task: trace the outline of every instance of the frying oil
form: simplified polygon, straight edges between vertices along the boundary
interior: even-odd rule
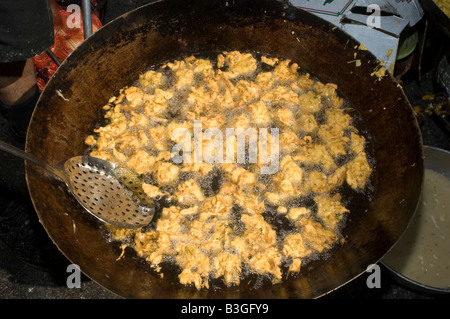
[[[277,246],[281,247],[286,236],[300,232],[299,228],[283,214],[278,214],[275,207],[271,212],[268,208],[262,217],[277,231]],[[208,197],[217,194],[225,177],[223,172],[216,167],[211,173],[199,179],[198,173],[182,173],[178,182],[194,179],[198,180],[204,193]],[[162,117],[170,121],[175,120],[180,123],[188,119],[183,111],[186,106],[186,100],[190,90],[180,88],[175,91],[174,95],[168,102],[169,107]],[[301,206],[310,208],[313,218],[317,221],[321,220],[316,216],[317,208],[313,199],[315,195],[311,193],[305,196],[293,200],[285,205],[287,209]],[[232,227],[236,233],[243,233],[245,226],[239,218],[244,209],[237,207],[233,207],[233,211],[230,215],[228,222],[236,227]],[[257,69],[251,76],[241,76],[230,81],[234,84],[241,80],[253,81],[258,73],[272,71],[273,68],[259,61]],[[225,119],[223,127],[232,127],[234,118],[245,111],[238,108],[223,109]],[[250,269],[243,265],[242,277],[250,281],[255,280],[254,285],[262,285],[263,280],[270,280],[271,276],[258,276],[254,278]],[[166,67],[163,71],[162,89],[166,89],[172,86],[175,81],[174,73]],[[273,175],[258,175],[259,181],[266,186],[265,190],[257,191],[262,200],[265,192],[270,189]],[[323,100],[324,108],[314,115],[319,126],[326,121],[325,111],[331,107],[327,101]],[[343,197],[343,203],[352,202],[356,191],[352,191],[349,187],[344,190]],[[312,170],[324,172],[319,166],[300,166],[304,171],[305,176]],[[211,90],[206,87],[202,77],[197,77],[193,86],[205,86],[206,91]],[[339,159],[340,164],[350,161],[354,155],[349,155]],[[134,85],[144,90],[147,94],[152,94],[153,90],[146,89],[137,81]],[[327,255],[314,253],[309,256],[309,260],[320,258]],[[299,139],[305,137],[305,133],[300,128],[296,128]],[[237,164],[251,171],[253,164],[249,163]],[[171,264],[176,262],[176,257],[168,257],[164,260]],[[137,113],[145,111],[141,105],[133,110]],[[286,273],[289,261],[284,260],[283,272]],[[313,143],[320,138],[315,134],[310,134]],[[358,129],[363,128],[363,123],[351,123]],[[344,224],[342,222],[336,231],[338,236]],[[277,127],[277,122],[268,123],[268,127]],[[151,176],[145,176],[141,179],[152,179]],[[368,149],[368,157],[371,162],[370,150]],[[357,114],[351,114],[353,119],[357,118]],[[368,135],[364,134],[366,141],[369,141]],[[155,125],[150,118],[149,125]],[[348,104],[344,104],[346,108],[350,109]],[[298,117],[297,110],[293,116]],[[216,56],[216,53],[206,55]],[[255,122],[249,124],[255,127]],[[147,150],[152,153],[150,146]],[[191,221],[196,217],[190,216]],[[133,177],[133,186],[136,179]],[[278,105],[271,106],[276,109]],[[155,68],[155,70],[161,71],[161,69]],[[285,154],[281,153],[280,158]],[[342,188],[335,191],[342,191]],[[215,106],[220,108],[220,104]],[[145,132],[148,128],[143,128]],[[256,55],[259,60],[260,56]],[[201,56],[197,58],[205,58]],[[311,79],[315,81],[319,79]]]

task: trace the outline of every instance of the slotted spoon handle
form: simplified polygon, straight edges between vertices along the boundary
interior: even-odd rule
[[[52,173],[65,182],[66,182],[66,178],[62,171],[58,170],[39,159],[33,155],[11,145],[3,141],[0,141],[0,150],[2,150],[13,155],[23,159],[31,162],[47,170]]]

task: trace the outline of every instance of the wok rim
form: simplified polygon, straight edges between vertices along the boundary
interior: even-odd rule
[[[76,59],[79,51],[87,47],[96,41],[96,34],[106,27],[112,28],[118,19],[125,19],[131,15],[145,7],[149,7],[161,3],[171,2],[168,0],[160,0],[145,5],[128,12],[108,23],[86,40],[73,52],[69,56],[59,67],[51,81],[59,76],[59,73],[62,73],[64,69],[70,63],[71,59]],[[46,231],[51,239],[67,259],[72,262],[76,262],[73,257],[61,248],[57,241],[53,237],[45,225],[45,221],[41,220],[41,216],[39,213],[39,209],[36,204],[34,198],[34,194],[30,191],[33,187],[33,183],[30,179],[31,169],[27,162],[26,167],[26,179],[32,201],[41,222]],[[346,281],[334,288],[325,292],[321,292],[313,297],[318,298],[328,294],[336,290],[350,282],[364,273],[365,270],[362,271],[354,275]],[[343,31],[328,23],[327,22],[325,27],[337,34],[337,37],[350,38],[355,43],[359,43]],[[88,277],[106,289],[122,297],[122,294],[116,292],[103,284],[96,278],[90,274],[84,272],[82,267],[83,273]],[[422,147],[421,134],[416,120],[415,122],[415,128],[420,138],[419,143],[421,149]],[[26,148],[28,150],[32,150],[32,139],[27,137]],[[398,83],[391,74],[386,75],[393,83]],[[385,251],[382,256],[377,259],[374,263],[379,262],[389,249],[389,246]],[[317,20],[317,18],[311,14],[304,11],[312,20]],[[363,53],[371,59],[373,59],[373,55],[370,53]],[[403,97],[408,101],[403,90],[401,90]],[[33,124],[34,113],[30,125],[31,127]],[[411,105],[407,101],[411,112],[412,113]],[[410,223],[413,215],[411,215],[408,224]],[[418,198],[415,204],[416,208],[418,204]],[[42,98],[42,94],[38,104],[38,106]],[[424,164],[419,162],[419,166]],[[302,11],[304,10],[298,9],[296,9]]]

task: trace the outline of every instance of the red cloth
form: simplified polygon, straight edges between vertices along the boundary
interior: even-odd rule
[[[81,7],[78,7],[79,10],[75,11],[68,10],[68,7],[58,5],[54,0],[50,0],[53,15],[54,33],[54,44],[50,49],[61,63],[84,39],[83,24]],[[56,70],[57,66],[51,58],[45,51],[43,53],[33,58],[35,69],[38,74],[37,81],[38,86],[41,91],[43,90],[48,81]],[[95,9],[92,12],[92,33],[96,32],[102,25],[100,20],[98,11]],[[69,27],[68,23],[75,21],[79,21],[81,27]],[[95,8],[96,4],[95,0],[91,1],[91,3]],[[76,16],[77,20],[74,20],[78,11],[80,16]]]

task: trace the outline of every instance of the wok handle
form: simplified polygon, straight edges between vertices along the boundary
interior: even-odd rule
[[[65,182],[66,182],[66,179],[62,171],[56,169],[35,157],[35,156],[11,145],[2,141],[0,141],[0,150],[2,150],[11,154],[18,157],[31,162],[47,170],[52,173]]]
[[[91,7],[91,1],[89,0],[82,0],[82,13],[83,23],[84,39],[87,39],[92,33],[92,26]]]

